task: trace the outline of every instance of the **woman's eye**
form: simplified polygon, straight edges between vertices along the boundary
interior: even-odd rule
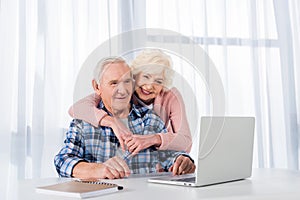
[[[163,81],[159,80],[154,81],[158,84],[161,84],[159,85],[163,84]]]
[[[150,78],[149,75],[143,75],[144,78],[149,79]]]

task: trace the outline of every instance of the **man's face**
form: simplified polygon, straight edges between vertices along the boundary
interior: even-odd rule
[[[105,67],[99,87],[100,95],[105,106],[110,112],[114,114],[129,108],[129,104],[133,91],[133,84],[130,69],[126,63],[120,62],[115,63],[111,63],[105,66]]]

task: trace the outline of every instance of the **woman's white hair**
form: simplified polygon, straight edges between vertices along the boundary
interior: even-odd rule
[[[112,56],[110,57],[106,57],[100,60],[96,65],[94,69],[94,77],[93,77],[95,81],[99,84],[100,84],[104,71],[106,67],[106,65],[114,63],[125,63],[127,64],[125,60],[121,57],[116,56]]]
[[[163,84],[166,88],[170,88],[172,84],[173,76],[174,73],[172,69],[172,61],[170,57],[162,51],[158,49],[147,49],[145,50],[144,50],[139,54],[137,56],[132,62],[131,64],[132,72],[134,77],[141,72],[145,73],[154,74],[163,73],[164,78],[164,82]]]

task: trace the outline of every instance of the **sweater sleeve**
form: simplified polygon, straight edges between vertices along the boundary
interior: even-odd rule
[[[99,102],[101,99],[101,97],[95,93],[94,93],[78,101],[70,107],[68,112],[71,117],[85,121],[91,124],[96,127],[98,127],[100,122],[107,114],[104,110],[98,109],[97,106]]]
[[[162,143],[158,149],[161,150],[169,150],[184,151],[188,153],[190,152],[192,145],[192,139],[190,130],[189,125],[187,119],[185,107],[184,102],[181,95],[177,89],[174,88],[167,92],[170,93],[163,97],[162,101],[166,102],[161,104],[165,108],[160,108],[165,110],[166,114],[166,126],[169,132],[165,133],[159,133],[160,138],[161,136]]]

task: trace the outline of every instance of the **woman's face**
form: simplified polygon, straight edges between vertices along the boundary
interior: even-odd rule
[[[164,77],[162,73],[156,74],[152,74],[141,72],[135,76],[135,90],[138,96],[144,103],[148,104],[152,103],[157,96],[162,90],[164,86],[163,87],[164,81]]]

